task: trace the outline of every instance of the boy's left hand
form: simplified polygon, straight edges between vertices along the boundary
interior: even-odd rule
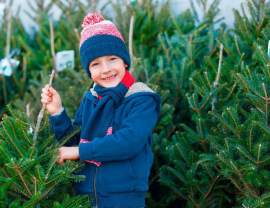
[[[67,160],[74,160],[79,159],[79,147],[64,147],[66,146],[59,148],[59,152],[58,157],[59,157],[57,161],[58,164],[64,164],[64,161]]]

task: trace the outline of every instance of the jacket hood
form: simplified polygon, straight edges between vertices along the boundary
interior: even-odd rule
[[[124,98],[122,102],[126,102],[135,97],[144,95],[147,96],[152,96],[156,101],[159,105],[161,103],[161,99],[159,95],[156,93],[150,88],[145,84],[141,82],[136,82],[130,87]],[[96,92],[95,93],[94,88],[96,84],[94,84],[93,88],[89,89],[91,90],[87,92],[86,95],[87,98],[94,101],[98,96]]]

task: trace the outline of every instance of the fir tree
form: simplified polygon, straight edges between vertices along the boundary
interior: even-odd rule
[[[22,25],[21,21],[18,17],[18,12],[13,15],[9,9],[12,5],[12,1],[10,1],[4,11],[3,19],[1,22],[0,43],[3,47],[2,48],[6,50],[0,50],[0,60],[5,58],[12,59],[17,59],[20,61],[20,65],[17,67],[13,67],[11,76],[6,76],[3,74],[0,75],[0,92],[2,96],[0,96],[0,118],[7,110],[6,105],[9,103],[13,103],[15,99],[22,98],[24,97],[24,94],[27,89],[27,85],[28,79],[30,73],[27,73],[26,58],[21,56],[17,54],[20,53],[21,45],[19,40],[17,37],[23,38],[27,43],[30,39]],[[5,70],[5,68],[2,69]]]
[[[23,113],[17,114],[9,107],[10,116],[4,115],[0,128],[0,144],[1,158],[0,167],[1,201],[1,206],[18,207],[18,206],[25,207],[33,206],[34,207],[47,207],[51,206],[56,207],[90,207],[90,202],[88,196],[75,196],[75,191],[71,191],[72,183],[84,180],[84,176],[74,174],[83,167],[83,163],[78,163],[71,161],[66,161],[64,165],[57,165],[57,150],[81,130],[77,128],[68,135],[67,135],[58,143],[50,129],[48,114],[46,114],[38,133],[36,144],[33,140],[33,131],[35,127],[29,124],[27,115]]]
[[[115,17],[114,17],[117,27],[125,39],[130,51],[132,45],[132,52],[131,56],[135,56],[135,60],[141,59],[143,63],[147,62],[148,64],[153,65],[157,55],[162,54],[162,48],[158,40],[158,34],[166,31],[170,36],[173,32],[174,28],[169,17],[171,12],[170,7],[170,3],[171,2],[167,1],[160,3],[157,1],[150,0],[142,1],[132,1],[129,3],[123,0],[119,0],[112,4],[115,11]],[[130,21],[132,16],[134,17],[133,34],[130,34]],[[156,72],[154,69],[147,71],[147,72],[152,74]],[[145,78],[144,76],[141,78]]]
[[[190,79],[193,88],[191,92],[186,95],[192,112],[192,124],[181,124],[182,130],[172,137],[173,141],[168,146],[168,155],[173,163],[169,166],[164,166],[161,170],[161,182],[171,188],[175,196],[183,199],[188,207],[231,207],[236,206],[243,207],[269,207],[269,179],[268,166],[269,158],[268,135],[269,131],[268,122],[268,94],[269,88],[268,83],[269,77],[268,70],[269,66],[266,48],[268,41],[268,18],[269,4],[264,1],[247,1],[248,10],[251,17],[249,21],[242,4],[244,17],[235,10],[236,23],[234,33],[229,31],[216,37],[212,43],[221,48],[220,53],[213,52],[206,56]],[[257,13],[254,11],[262,11]]]

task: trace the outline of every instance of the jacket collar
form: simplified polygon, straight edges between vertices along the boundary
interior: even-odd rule
[[[124,98],[130,97],[131,95],[141,92],[156,93],[145,84],[141,82],[137,82],[133,84],[129,89]],[[89,99],[93,101],[98,97],[97,93],[94,90],[94,86],[97,84],[95,83],[93,87],[93,88],[89,89],[91,90],[87,92],[85,96]]]

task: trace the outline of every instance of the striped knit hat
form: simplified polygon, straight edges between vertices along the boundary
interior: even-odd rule
[[[123,59],[126,64],[128,65],[127,70],[129,69],[130,65],[130,58],[129,53],[126,47],[123,37],[112,22],[104,19],[100,14],[94,13],[89,13],[84,19],[82,25],[83,29],[81,33],[80,46],[80,53],[81,61],[82,65],[90,79],[91,75],[89,70],[89,66],[90,62],[96,58],[103,56],[110,55],[115,55]]]

